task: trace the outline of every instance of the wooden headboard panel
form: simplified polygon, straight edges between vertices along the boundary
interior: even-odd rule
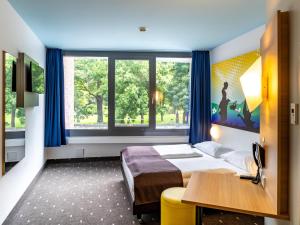
[[[265,170],[266,180],[266,190],[270,195],[277,210],[278,215],[288,214],[288,179],[289,139],[289,24],[289,16],[288,12],[278,12],[268,24],[265,32],[261,40],[262,69],[263,69],[262,79],[263,91],[263,102],[261,106],[261,126],[260,137],[266,149],[266,166]]]

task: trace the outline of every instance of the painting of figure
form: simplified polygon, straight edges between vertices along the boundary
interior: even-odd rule
[[[259,51],[256,50],[218,63],[217,63],[212,66],[212,99],[211,103],[212,113],[212,123],[235,128],[249,131],[259,133],[260,123],[260,108],[258,107],[252,112],[249,111],[243,91],[240,82],[240,78],[255,62],[260,56]]]

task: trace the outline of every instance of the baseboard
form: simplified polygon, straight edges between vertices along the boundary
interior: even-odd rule
[[[42,173],[47,164],[47,161],[46,161],[37,174],[32,181],[23,194],[14,207],[2,224],[3,225],[11,224],[11,220],[15,215],[23,204],[25,200],[29,194],[32,190],[34,186],[37,182],[41,176]]]

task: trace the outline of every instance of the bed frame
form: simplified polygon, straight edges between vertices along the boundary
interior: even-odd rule
[[[154,203],[143,204],[141,205],[136,205],[134,200],[131,195],[129,185],[125,174],[124,169],[122,165],[122,155],[121,158],[121,169],[123,177],[124,182],[127,190],[128,199],[129,199],[132,205],[133,213],[134,216],[135,214],[140,221],[142,218],[142,214],[147,214],[160,212],[160,202]]]

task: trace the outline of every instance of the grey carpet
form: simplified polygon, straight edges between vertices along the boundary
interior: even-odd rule
[[[52,163],[47,166],[38,180],[22,203],[18,205],[11,216],[6,220],[5,225],[23,225],[27,224],[34,225],[79,225],[83,224],[90,225],[123,225],[138,224],[137,219],[132,215],[131,206],[127,197],[127,191],[122,178],[119,161],[96,161],[94,162],[60,163]],[[204,219],[204,225],[215,225],[219,224],[238,225],[263,225],[263,218],[256,217],[238,214],[212,211],[206,211]],[[159,225],[159,220],[158,216],[149,215],[143,218],[148,225]]]

